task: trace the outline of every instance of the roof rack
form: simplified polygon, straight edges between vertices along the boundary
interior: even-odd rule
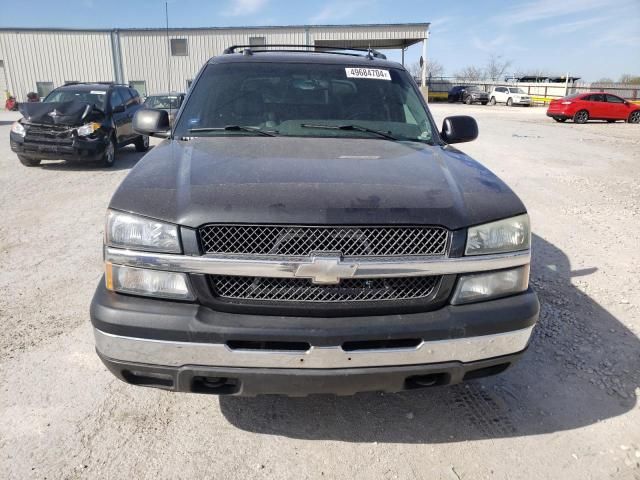
[[[89,85],[93,84],[98,85],[123,86],[127,87],[131,87],[131,85],[129,84],[119,83],[107,81],[66,81],[63,86],[78,85]]]
[[[240,53],[235,51],[241,49],[244,55],[252,55],[253,53],[269,51],[284,52],[296,52],[319,53],[326,53],[339,55],[362,56],[371,59],[377,58],[386,60],[387,57],[379,51],[369,48],[365,49],[361,48],[342,47],[321,45],[291,44],[267,44],[263,45],[234,45],[227,48],[223,51],[223,54]],[[267,50],[267,48],[275,48],[278,50]],[[359,52],[357,53],[347,53],[349,52]]]

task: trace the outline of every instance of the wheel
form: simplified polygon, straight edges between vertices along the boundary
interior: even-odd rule
[[[111,137],[103,154],[102,160],[100,162],[102,166],[107,168],[111,167],[115,164],[116,156],[116,145],[115,138]]]
[[[640,110],[635,110],[637,111],[632,112],[629,117],[628,119],[628,123],[633,123],[637,124],[640,123]]]
[[[483,105],[487,105],[488,102],[486,101],[484,101],[480,103]]]
[[[553,117],[556,122],[562,123],[566,121],[568,119],[561,117]]]
[[[149,136],[147,135],[142,135],[136,140],[134,144],[137,152],[146,152],[149,148]]]
[[[583,124],[587,122],[589,118],[589,113],[585,110],[580,110],[575,114],[573,119],[574,123]]]
[[[496,105],[496,101],[495,97],[492,96],[489,103],[490,103],[490,105],[494,106]]]
[[[472,100],[470,96],[469,96],[465,99],[465,102],[467,105],[471,105],[472,104]]]
[[[506,105],[510,107],[514,105],[513,104],[512,98],[508,98],[508,101],[507,99]]]
[[[18,155],[18,157],[21,163],[25,166],[30,167],[34,167],[40,165],[41,161],[40,159],[33,159],[22,155]]]

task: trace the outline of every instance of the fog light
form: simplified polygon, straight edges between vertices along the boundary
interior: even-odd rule
[[[461,276],[458,281],[451,303],[456,305],[486,300],[505,296],[526,291],[528,287],[529,275],[529,264],[518,268],[494,272]]]
[[[179,273],[130,267],[119,265],[114,265],[110,263],[106,263],[105,268],[106,285],[108,289],[117,292],[171,299],[188,300],[193,300],[194,297],[189,288],[188,279],[184,273]]]

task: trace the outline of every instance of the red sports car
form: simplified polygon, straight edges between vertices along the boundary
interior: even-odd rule
[[[640,123],[640,105],[632,103],[615,95],[607,93],[583,93],[572,95],[552,101],[549,106],[547,112],[547,116],[551,117],[558,122],[563,122],[570,118],[576,123],[584,123],[590,120],[605,120],[608,122],[614,122],[617,120],[622,120],[631,123]]]

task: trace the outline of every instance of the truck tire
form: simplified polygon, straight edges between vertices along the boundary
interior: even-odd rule
[[[490,105],[494,106],[496,105],[496,101],[495,97],[492,96],[490,100]]]
[[[31,167],[39,166],[42,160],[38,159],[33,159],[22,155],[18,155],[18,157],[20,161],[24,166]]]
[[[465,99],[465,102],[467,105],[471,105],[472,104],[472,100],[470,96],[469,96]]]
[[[141,135],[134,143],[137,152],[144,152],[148,151],[149,147],[149,136],[145,135]]]

